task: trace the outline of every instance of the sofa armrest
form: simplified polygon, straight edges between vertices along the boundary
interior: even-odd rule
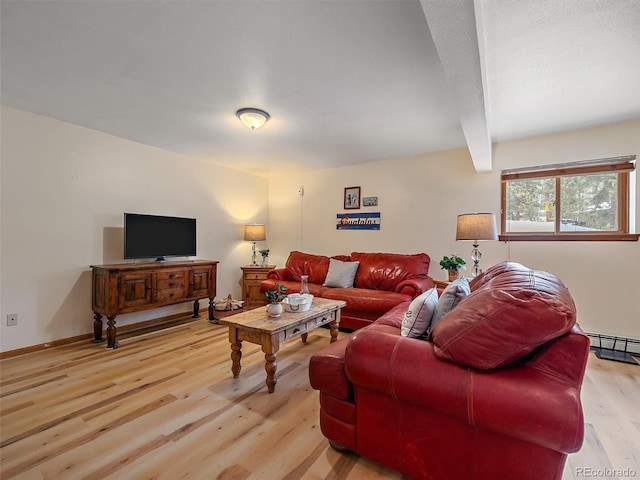
[[[368,328],[353,332],[345,352],[345,368],[348,379],[356,386],[379,392],[388,396],[436,411],[440,411],[463,421],[467,421],[467,403],[466,398],[469,374],[466,368],[440,360],[434,355],[432,344],[425,341],[400,336],[396,333],[383,332]]]
[[[269,271],[267,275],[267,279],[279,280],[284,281],[292,281],[294,280],[291,274],[288,269],[284,268],[274,269]]]
[[[353,333],[345,353],[345,368],[347,376],[357,389],[362,388],[378,392],[398,400],[453,417],[465,423],[566,453],[577,451],[583,443],[583,419],[579,396],[579,389],[535,369],[516,364],[500,369],[481,372],[436,358],[430,342],[367,329]]]
[[[435,285],[433,281],[430,277],[425,278],[411,278],[403,281],[398,284],[395,290],[396,293],[401,293],[406,294],[411,296],[411,298],[415,298],[424,292],[434,287]]]

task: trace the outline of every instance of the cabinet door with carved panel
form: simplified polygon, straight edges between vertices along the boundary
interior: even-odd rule
[[[124,273],[119,276],[119,304],[118,306],[120,311],[125,311],[129,309],[136,309],[142,306],[152,304],[151,286],[152,274],[148,273],[134,272],[136,273]]]
[[[212,269],[209,267],[192,268],[189,274],[189,291],[188,296],[191,298],[201,298],[209,296],[210,292],[215,292],[215,288],[212,284],[214,276],[212,274]]]

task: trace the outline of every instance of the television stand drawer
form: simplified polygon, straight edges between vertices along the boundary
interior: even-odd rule
[[[158,293],[162,292],[166,290],[173,290],[182,288],[184,289],[187,283],[185,278],[180,278],[176,279],[162,280],[156,279],[156,290]]]
[[[184,281],[187,275],[187,271],[183,269],[176,270],[160,271],[156,273],[156,278],[159,286],[161,282],[173,282],[181,280]]]
[[[175,302],[187,298],[186,290],[183,285],[182,287],[170,288],[156,291],[156,301],[160,303],[171,302]]]

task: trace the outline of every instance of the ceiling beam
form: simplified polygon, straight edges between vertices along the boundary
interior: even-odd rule
[[[452,91],[459,114],[460,121],[470,154],[477,172],[487,172],[492,170],[492,145],[486,109],[487,99],[486,77],[484,70],[484,36],[482,18],[481,0],[421,0],[422,7],[448,83]]]

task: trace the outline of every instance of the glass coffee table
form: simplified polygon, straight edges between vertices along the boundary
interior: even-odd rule
[[[220,319],[219,324],[229,326],[229,339],[231,346],[232,373],[234,378],[238,377],[241,370],[242,342],[247,341],[261,346],[265,356],[266,383],[269,393],[274,393],[276,382],[276,355],[281,342],[300,337],[306,342],[308,332],[318,327],[328,324],[330,328],[331,344],[337,340],[338,329],[341,309],[346,305],[345,301],[318,298],[314,298],[311,308],[305,312],[288,312],[284,311],[280,317],[269,317],[266,312],[266,308],[261,307],[235,315]]]

